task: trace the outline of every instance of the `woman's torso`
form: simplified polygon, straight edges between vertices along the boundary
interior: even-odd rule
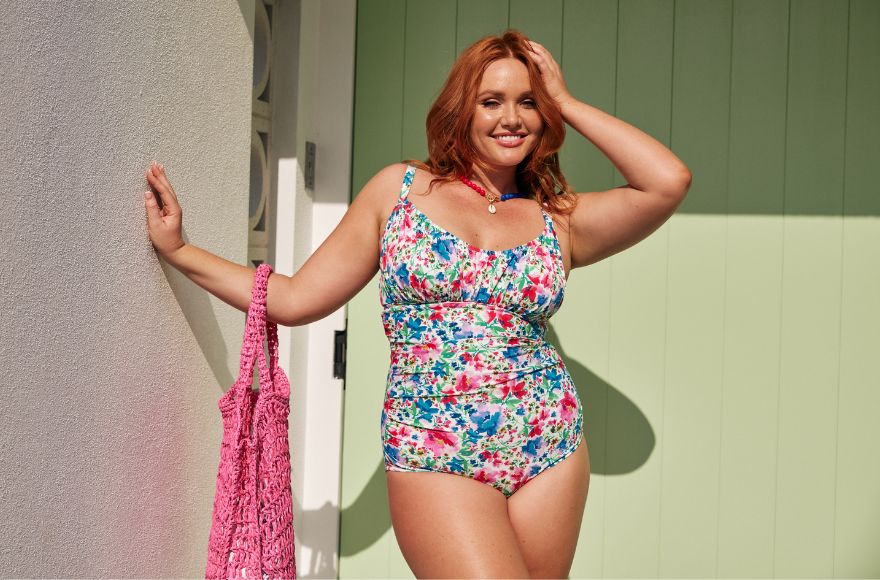
[[[391,345],[388,394],[392,396],[434,396],[438,393],[461,394],[482,391],[499,382],[562,364],[558,352],[544,339],[548,320],[561,307],[566,283],[565,270],[553,220],[547,212],[540,210],[543,227],[536,236],[515,246],[497,250],[476,247],[436,224],[408,199],[406,178],[400,195],[386,222],[380,252],[380,297],[383,327]],[[504,215],[500,211],[491,218]]]

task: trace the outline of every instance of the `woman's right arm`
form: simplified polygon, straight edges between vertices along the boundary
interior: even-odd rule
[[[405,168],[404,164],[393,164],[379,171],[358,194],[335,229],[292,277],[274,273],[270,274],[267,290],[267,318],[272,322],[287,326],[303,325],[323,318],[348,302],[372,279],[378,269],[381,225],[399,189]],[[250,305],[255,269],[231,262],[193,245],[184,243],[180,235],[182,212],[176,196],[164,172],[159,166],[152,166],[147,172],[147,179],[160,196],[164,207],[160,210],[151,194],[146,199],[148,228],[153,245],[164,259],[198,285],[225,302],[246,313]]]

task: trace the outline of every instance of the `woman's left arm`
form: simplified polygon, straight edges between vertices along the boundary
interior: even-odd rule
[[[538,43],[532,42],[532,56],[541,71],[546,90],[558,103],[565,121],[590,141],[606,155],[628,182],[626,186],[599,192],[579,193],[577,206],[569,219],[572,268],[588,265],[630,247],[660,227],[672,214],[684,198],[690,186],[691,174],[686,165],[670,150],[651,136],[626,122],[574,98],[568,91],[558,65],[549,52]]]

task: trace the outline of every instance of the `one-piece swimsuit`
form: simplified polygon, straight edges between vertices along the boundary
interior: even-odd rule
[[[473,246],[433,222],[407,199],[416,169],[408,165],[398,200],[386,223],[380,247],[380,298],[383,326],[392,350],[380,426],[386,471],[454,473],[491,485],[508,497],[539,473],[570,455],[581,441],[583,417],[580,398],[567,368],[554,346],[544,339],[549,318],[561,307],[566,283],[563,261],[552,218],[541,206],[545,229],[532,241],[504,250],[488,250]]]

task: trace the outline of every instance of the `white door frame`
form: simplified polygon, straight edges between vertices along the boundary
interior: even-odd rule
[[[274,139],[296,139],[295,158],[273,158],[277,176],[276,231],[274,252],[275,270],[288,276],[295,272],[334,229],[348,208],[350,195],[355,56],[356,0],[275,0],[276,14],[293,27],[295,13],[299,34],[276,34],[274,54],[298,64],[295,76],[272,94],[274,103],[296,103],[295,123],[273,128]],[[279,359],[291,380],[290,436],[298,574],[301,578],[338,577],[343,415],[343,380],[333,378],[334,332],[345,329],[345,306],[325,318],[303,327],[279,327]],[[314,142],[317,148],[314,190],[305,189],[305,141]]]

